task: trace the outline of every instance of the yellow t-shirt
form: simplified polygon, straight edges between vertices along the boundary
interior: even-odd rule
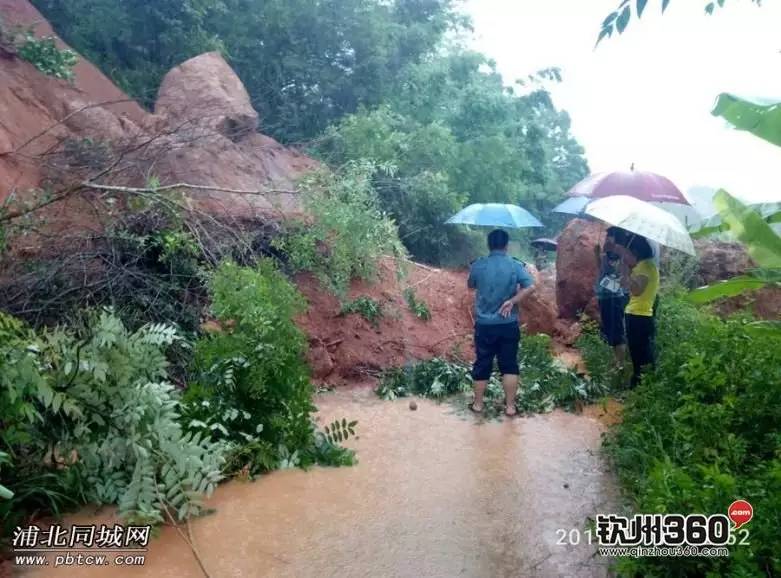
[[[643,292],[639,295],[631,295],[630,300],[625,309],[626,314],[645,316],[652,316],[654,303],[659,287],[659,273],[653,259],[647,259],[637,263],[631,272],[631,276],[644,276],[648,278],[648,282]]]

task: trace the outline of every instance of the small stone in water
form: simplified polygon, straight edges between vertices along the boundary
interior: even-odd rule
[[[417,410],[417,406],[418,408],[416,401],[412,400],[409,403],[409,409],[415,411],[413,410]]]

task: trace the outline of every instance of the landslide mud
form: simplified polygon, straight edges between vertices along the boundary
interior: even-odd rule
[[[486,423],[451,406],[417,399],[418,411],[409,410],[409,400],[381,401],[365,388],[322,394],[318,399],[321,421],[344,417],[358,420],[358,438],[347,443],[358,450],[359,464],[351,468],[278,471],[253,482],[231,482],[218,488],[210,504],[217,512],[192,522],[193,538],[212,577],[324,577],[414,577],[607,576],[607,566],[584,541],[579,546],[559,545],[557,529],[583,531],[588,517],[600,512],[616,511],[613,483],[597,452],[603,427],[595,418],[562,413]],[[174,528],[166,527],[152,542],[143,567],[64,568],[22,573],[26,576],[198,577],[202,575],[189,548]],[[77,523],[109,521],[85,514],[68,519]]]

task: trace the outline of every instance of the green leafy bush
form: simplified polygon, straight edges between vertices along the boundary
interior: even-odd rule
[[[547,412],[557,407],[563,407],[567,409],[574,409],[576,402],[587,403],[599,399],[607,393],[607,389],[603,384],[585,379],[580,377],[551,354],[551,338],[546,334],[523,335],[519,352],[520,379],[522,383],[515,402],[519,411],[531,413]],[[503,390],[501,396],[502,400],[504,396]]]
[[[616,390],[621,388],[624,384],[623,372],[617,366],[613,349],[603,340],[598,323],[585,317],[581,322],[581,333],[575,344],[581,355],[588,373],[588,379],[593,383],[607,390]],[[627,359],[627,365],[632,362]]]
[[[348,163],[339,173],[323,170],[309,174],[300,183],[304,204],[313,219],[313,223],[301,224],[275,242],[276,247],[288,254],[294,268],[314,272],[324,285],[338,295],[344,296],[351,280],[355,278],[372,280],[376,277],[378,261],[385,256],[405,256],[394,222],[380,211],[371,181],[377,166],[367,162]]]
[[[345,315],[353,313],[359,314],[376,328],[379,323],[379,319],[383,317],[383,313],[381,304],[370,297],[363,296],[357,298],[342,305],[340,314]]]
[[[78,60],[76,53],[68,49],[59,50],[53,37],[36,38],[31,30],[26,30],[21,41],[17,40],[18,54],[21,58],[29,62],[45,75],[71,81],[74,77],[73,68]]]
[[[577,402],[590,402],[603,397],[607,392],[607,388],[597,383],[582,379],[552,356],[550,352],[550,336],[540,334],[523,337],[519,355],[520,376],[521,382],[516,400],[519,411],[531,413],[546,412],[560,406],[571,410]],[[382,399],[393,399],[410,395],[419,395],[432,398],[439,398],[465,392],[471,388],[472,381],[469,365],[435,358],[404,367],[391,368],[384,373],[376,392]],[[485,395],[490,415],[505,400],[499,373],[494,373],[489,380]]]
[[[667,251],[661,260],[660,275],[661,290],[665,292],[674,291],[678,291],[684,289],[689,290],[694,288],[700,283],[699,274],[699,260],[698,258],[679,251]]]
[[[469,368],[463,364],[451,362],[438,358],[432,359],[403,367],[391,368],[385,371],[376,390],[377,395],[384,399],[390,400],[411,395],[418,395],[437,399],[467,390],[471,382]]]
[[[628,397],[621,423],[613,431],[605,447],[615,463],[624,486],[637,512],[692,513],[724,513],[733,499],[748,499],[757,514],[749,524],[750,546],[732,546],[730,558],[666,558],[620,559],[619,571],[626,576],[766,576],[781,573],[781,543],[778,532],[781,515],[781,338],[771,333],[751,334],[744,320],[720,320],[668,296],[661,303],[658,324],[658,365]]]
[[[425,302],[418,300],[415,294],[414,289],[410,288],[406,288],[403,293],[408,306],[415,316],[425,321],[429,321],[431,318],[431,313],[429,308]]]
[[[173,327],[151,324],[131,333],[109,310],[90,315],[83,326],[73,329],[56,328],[35,334],[15,320],[2,314],[2,331],[7,339],[0,341],[2,413],[2,443],[9,449],[14,466],[7,486],[16,494],[8,503],[3,502],[4,519],[20,519],[33,508],[42,505],[56,513],[62,505],[71,506],[88,502],[117,504],[123,518],[156,524],[172,517],[183,519],[200,511],[202,497],[209,494],[221,477],[223,447],[198,435],[183,432],[179,422],[180,397],[166,381],[167,364],[165,349],[179,339]]]
[[[220,265],[210,281],[211,310],[225,330],[200,337],[195,347],[194,374],[196,382],[186,392],[185,422],[191,431],[200,431],[229,444],[229,472],[248,467],[253,474],[288,465],[307,466],[316,462],[338,465],[353,463],[352,452],[335,446],[315,429],[311,416],[315,408],[312,402],[313,389],[304,359],[306,340],[294,322],[294,316],[304,309],[306,301],[270,260],[261,260],[255,268],[241,267],[228,261]]]

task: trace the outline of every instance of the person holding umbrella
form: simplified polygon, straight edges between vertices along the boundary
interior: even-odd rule
[[[619,368],[623,367],[626,355],[626,339],[624,311],[628,301],[628,291],[621,285],[622,262],[619,254],[606,248],[614,246],[616,237],[621,236],[626,232],[616,227],[610,227],[607,231],[607,238],[603,252],[597,244],[595,251],[599,272],[595,286],[595,290],[600,312],[600,330],[603,340],[613,348],[615,360]]]
[[[660,245],[695,255],[692,239],[682,222],[668,212],[648,202],[625,195],[615,195],[590,201],[584,210],[585,214],[611,225],[611,235],[605,243],[605,250],[617,253],[624,263],[619,284],[629,293],[629,302],[625,309],[625,323],[628,349],[633,362],[632,386],[637,386],[644,369],[655,364],[655,332],[654,305],[659,289],[659,270],[654,260],[654,252],[648,240],[654,241]]]
[[[655,366],[655,321],[654,308],[659,287],[659,272],[654,259],[654,252],[651,245],[645,237],[627,232],[612,226],[605,243],[605,250],[618,254],[622,261],[620,285],[630,296],[624,312],[627,344],[633,365],[631,388],[639,384],[642,374],[647,368]]]
[[[507,255],[509,235],[500,228],[490,232],[487,238],[490,254],[477,260],[472,264],[467,282],[469,289],[476,289],[475,310],[475,332],[474,336],[476,356],[472,371],[474,383],[474,400],[469,408],[478,414],[484,410],[484,393],[493,368],[494,357],[497,361],[505,394],[505,414],[509,417],[516,416],[517,410],[515,402],[519,380],[518,350],[520,339],[518,304],[535,282],[521,262]]]
[[[497,359],[506,399],[505,414],[509,417],[517,415],[516,398],[519,382],[518,354],[520,334],[518,305],[535,281],[522,263],[507,254],[509,234],[501,229],[494,229],[487,236],[489,255],[478,259],[472,263],[467,283],[469,288],[476,290],[474,339],[476,358],[472,371],[474,383],[474,400],[468,407],[477,414],[484,410],[484,394],[493,368],[494,358]],[[542,223],[528,211],[517,205],[494,203],[476,203],[468,206],[447,220],[448,224],[515,228],[542,227]]]

